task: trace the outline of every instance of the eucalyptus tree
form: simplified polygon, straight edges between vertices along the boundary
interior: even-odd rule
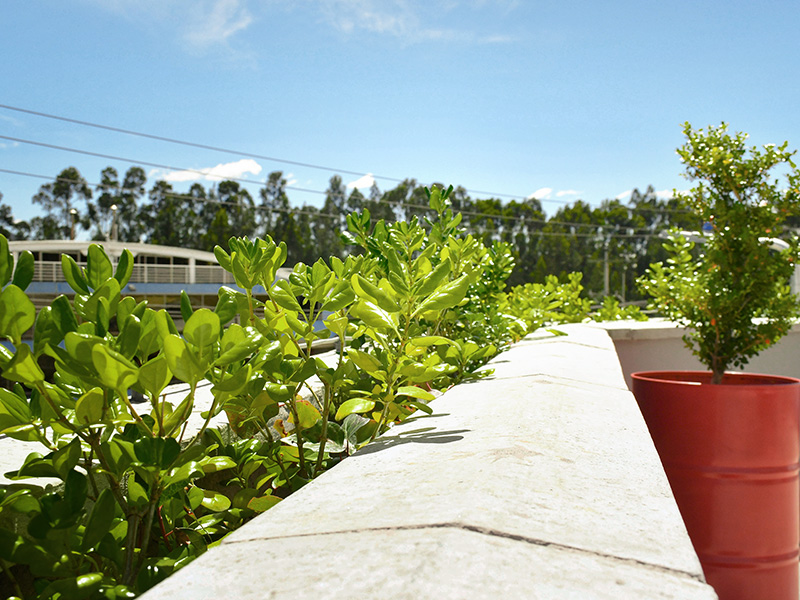
[[[33,197],[32,202],[41,206],[44,212],[41,223],[35,229],[36,236],[45,235],[56,238],[70,238],[74,232],[74,226],[78,223],[86,230],[89,226],[87,215],[87,203],[92,199],[92,190],[76,167],[68,167],[61,172],[52,183],[43,184]]]
[[[145,196],[146,175],[143,169],[135,166],[128,169],[122,182],[120,182],[117,170],[109,166],[102,171],[100,184],[97,189],[99,193],[95,201],[90,201],[87,206],[89,220],[94,228],[92,235],[93,239],[100,240],[114,236],[117,240],[125,242],[139,242],[144,232],[144,224],[142,219],[140,201]]]

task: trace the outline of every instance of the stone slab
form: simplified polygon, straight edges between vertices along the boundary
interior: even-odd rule
[[[630,600],[717,599],[711,588],[682,574],[618,559],[610,556],[583,552],[454,527],[345,531],[322,536],[291,537],[226,544],[206,554],[141,597],[145,600],[184,598],[194,600],[218,600],[224,598],[243,600],[282,599],[351,600],[357,598],[379,598],[383,600],[480,600],[519,599],[540,600],[565,599]]]

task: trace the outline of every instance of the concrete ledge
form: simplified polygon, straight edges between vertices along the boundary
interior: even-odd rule
[[[654,319],[644,322],[622,321],[586,325],[596,327],[606,330],[613,340],[623,371],[627,386],[631,385],[630,374],[634,372],[656,370],[707,370],[685,345],[682,338],[687,330],[675,323],[661,319]],[[800,378],[800,323],[797,323],[778,343],[756,356],[742,369],[731,368],[732,371],[740,370],[751,373],[763,373]]]
[[[225,541],[143,596],[148,599],[289,598],[459,599],[464,598],[659,598],[712,599],[717,597],[706,584],[645,425],[625,384],[613,344],[606,330],[586,325],[562,326],[568,337],[531,336],[494,360],[495,376],[451,389],[432,404],[436,414],[407,421],[229,537]]]

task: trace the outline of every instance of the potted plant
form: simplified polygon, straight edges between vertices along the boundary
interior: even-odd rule
[[[684,342],[710,371],[633,373],[633,391],[652,436],[707,579],[723,600],[734,598],[798,599],[798,460],[800,379],[728,372],[730,367],[741,367],[788,332],[798,314],[798,301],[788,286],[799,251],[795,236],[776,248],[775,238],[786,235],[785,225],[800,196],[800,176],[785,142],[782,146],[746,147],[747,134],[729,134],[727,124],[696,130],[684,124],[685,144],[677,151],[686,168],[685,177],[697,184],[681,196],[706,224],[701,245],[676,232],[665,246],[671,256],[666,263],[653,264],[639,282],[663,315],[687,328]]]

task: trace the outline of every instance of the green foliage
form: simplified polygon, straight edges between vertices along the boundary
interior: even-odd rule
[[[548,320],[582,320],[588,312],[588,301],[580,298],[580,274],[561,286],[555,281],[506,294],[505,287],[515,263],[508,243],[486,245],[460,228],[462,216],[451,209],[451,189],[427,191],[429,209],[422,220],[373,222],[369,210],[349,214],[345,242],[363,252],[359,255],[296,264],[287,280],[275,277],[289,256],[287,246],[271,239],[230,238],[227,249],[213,248],[219,264],[233,275],[237,288],[221,288],[215,310],[193,308],[187,294],[181,294],[182,332],[167,311],[156,311],[121,294],[132,273],[132,256],[126,250],[115,265],[100,245],[90,245],[85,268],[64,255],[61,269],[75,296],[58,298],[38,313],[23,290],[32,277],[33,257],[21,254],[15,268],[5,237],[0,236],[0,339],[0,372],[14,387],[0,390],[0,434],[42,447],[9,475],[19,486],[0,491],[0,517],[28,525],[0,529],[0,564],[5,582],[17,596],[32,598],[127,598],[143,592],[251,518],[264,511],[417,410],[430,414],[435,393],[464,380],[489,374],[478,369],[505,346]],[[188,427],[201,381],[208,382],[213,400],[198,429]],[[316,344],[334,337],[338,351],[327,361],[312,353]],[[211,419],[224,413],[231,427],[226,432],[210,427]],[[168,401],[165,388],[175,382],[184,384],[176,402]],[[41,478],[56,479],[60,484],[43,486]],[[145,399],[141,405],[131,402],[133,392]],[[33,328],[32,345],[22,339]]]
[[[800,176],[785,143],[780,146],[747,147],[745,133],[728,134],[727,125],[694,130],[687,122],[683,128],[687,141],[677,152],[686,166],[686,177],[698,184],[683,197],[704,221],[711,224],[712,232],[699,247],[675,231],[665,247],[670,256],[666,262],[653,264],[640,282],[642,289],[653,296],[653,304],[663,315],[691,328],[684,341],[713,373],[713,382],[720,382],[726,368],[745,365],[749,359],[775,342],[787,332],[798,313],[797,299],[790,291],[788,283],[798,256],[798,240],[792,235],[783,249],[772,249],[770,239],[785,234],[784,223],[796,208],[800,193]],[[785,182],[780,182],[773,172],[781,167],[785,172]]]

